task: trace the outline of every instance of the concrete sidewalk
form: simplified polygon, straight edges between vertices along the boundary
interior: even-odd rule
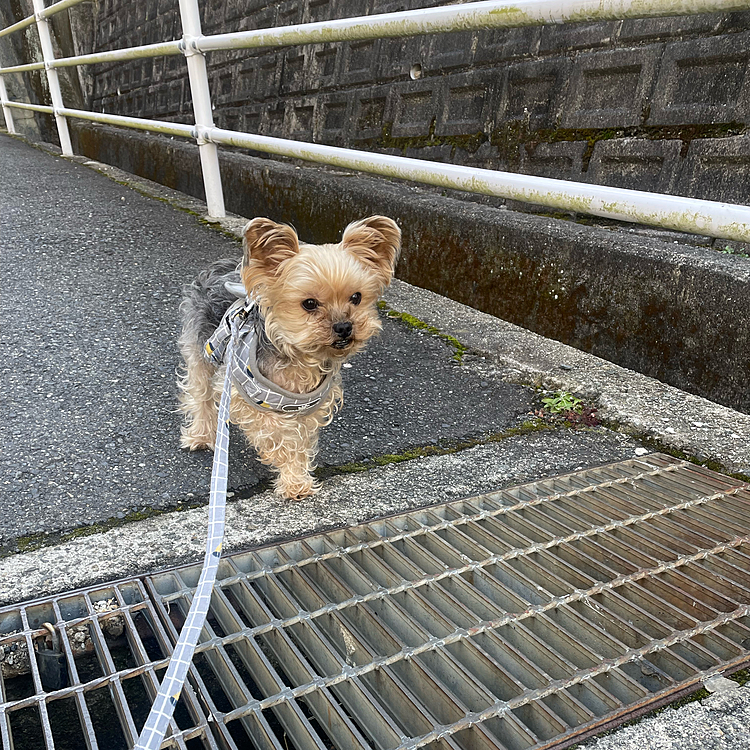
[[[235,217],[212,227],[200,218],[204,211],[199,202],[102,165],[60,158],[8,136],[0,136],[2,277],[2,322],[7,355],[3,360],[3,449],[0,458],[0,543],[7,556],[0,560],[0,604],[9,604],[202,558],[211,454],[179,451],[175,380],[180,287],[211,260],[240,254],[235,233],[244,221]],[[656,449],[673,449],[737,474],[750,475],[750,417],[683,392],[397,280],[384,298],[383,335],[344,372],[347,404],[321,438],[320,464],[324,485],[319,496],[294,504],[269,493],[269,472],[256,461],[237,433],[232,433],[226,551],[362,521],[382,515],[629,458]],[[541,408],[541,389],[574,391],[596,408],[605,425],[575,428],[534,415]],[[644,744],[639,747],[743,747],[737,735],[730,744]],[[733,717],[747,711],[747,689],[742,688]]]

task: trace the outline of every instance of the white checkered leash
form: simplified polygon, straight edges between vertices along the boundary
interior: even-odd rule
[[[200,633],[204,625],[208,611],[221,553],[223,539],[228,471],[229,413],[231,389],[231,368],[227,366],[218,414],[218,421],[211,480],[208,531],[202,572],[186,619],[182,628],[165,676],[134,750],[159,750],[181,693]],[[236,332],[234,325],[227,349],[227,361],[231,362],[232,352],[235,342]]]

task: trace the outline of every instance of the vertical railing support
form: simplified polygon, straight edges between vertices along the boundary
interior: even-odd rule
[[[8,98],[3,76],[0,74],[0,103],[2,107],[7,129],[9,133],[16,134],[15,126],[12,114],[11,108],[7,106]]]
[[[183,33],[181,48],[186,58],[194,115],[196,140],[198,144],[209,216],[218,218],[225,216],[225,211],[218,157],[218,150],[216,144],[206,141],[204,137],[206,130],[214,126],[210,93],[205,57],[191,42],[202,35],[198,0],[179,0],[179,4]]]
[[[48,20],[41,14],[44,9],[44,0],[33,0],[33,6],[48,83],[61,147],[63,155],[68,156],[73,155],[67,121],[65,117],[56,112],[64,107],[57,70],[49,65],[55,60]]]

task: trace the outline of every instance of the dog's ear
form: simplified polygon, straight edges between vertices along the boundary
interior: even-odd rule
[[[367,265],[373,267],[381,282],[383,288],[387,287],[392,278],[400,250],[401,232],[395,221],[383,216],[373,216],[349,224],[345,229],[342,240],[342,247],[356,256]]]
[[[279,267],[284,261],[296,255],[299,251],[298,237],[295,231],[289,226],[276,223],[266,218],[255,218],[246,225],[243,232],[244,236],[243,244],[244,254],[243,265],[244,269],[252,269],[273,276],[277,275]]]

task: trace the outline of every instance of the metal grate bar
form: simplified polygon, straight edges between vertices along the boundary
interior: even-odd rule
[[[355,594],[310,611],[291,609],[294,614],[280,620],[270,614],[262,624],[249,628],[245,628],[225,637],[224,642],[233,642],[247,636],[253,636],[295,624],[303,620],[313,619],[337,610],[342,610],[367,602],[388,598],[403,591],[453,579],[499,563],[520,559],[523,566],[522,572],[513,571],[515,576],[527,582],[525,594],[534,597],[530,590],[544,591],[544,599],[553,598],[552,593],[543,589],[540,582],[558,581],[557,590],[566,590],[570,587],[550,573],[556,566],[550,563],[550,568],[536,565],[533,561],[532,554],[570,542],[592,537],[645,520],[655,515],[675,512],[691,505],[715,500],[716,496],[696,498],[683,504],[604,526],[573,533],[563,538],[556,538],[521,549],[513,549],[500,555],[493,555],[484,560],[468,563],[460,567],[449,568],[425,550],[411,550],[412,557],[421,560],[425,568],[433,569],[440,568],[441,572],[425,575],[421,580],[407,581],[388,588],[379,588],[363,594]],[[719,545],[709,553],[703,551],[679,558],[675,562],[680,565],[706,558],[706,554],[715,554],[748,541],[748,537],[733,540],[726,545]],[[189,589],[183,582],[178,591],[163,598],[165,603],[189,598]],[[625,583],[667,569],[657,565],[648,569],[648,573],[640,569],[637,577],[630,576],[620,577]],[[261,578],[256,575],[245,575],[241,573],[221,582],[220,586],[231,585],[245,578],[250,582]],[[286,564],[275,568],[280,573],[299,567]],[[212,646],[213,642],[204,642],[197,647],[199,652]],[[270,571],[266,576],[267,581],[274,581],[274,588],[279,585]],[[667,548],[660,548],[662,556],[674,556]],[[461,561],[457,555],[447,555],[452,562]],[[433,549],[441,543],[433,541]],[[326,560],[341,556],[329,555]],[[661,557],[651,557],[653,563]],[[584,580],[579,573],[579,582]],[[489,604],[489,611],[494,608]]]
[[[140,581],[125,581],[0,610],[0,645],[11,644],[24,649],[28,656],[26,675],[0,675],[0,737],[3,749],[42,745],[50,750],[55,747],[56,722],[60,716],[60,706],[67,705],[66,722],[78,725],[81,747],[94,750],[121,742],[131,746],[137,737],[139,720],[135,719],[131,704],[139,701],[142,716],[144,706],[154,700],[159,682],[156,670],[163,672],[171,649],[170,642]],[[57,690],[44,690],[34,650],[36,642],[47,632],[40,627],[45,622],[55,626],[68,670],[69,684]],[[198,738],[206,749],[219,750],[208,728],[208,721],[193,690],[188,686],[183,696],[184,715],[182,720],[191,725],[181,729],[174,721],[170,727],[171,735],[163,746],[187,749],[186,741]],[[34,685],[27,695],[15,697],[7,689],[25,679]],[[143,638],[153,640],[150,657]],[[24,715],[24,721],[14,721]]]

